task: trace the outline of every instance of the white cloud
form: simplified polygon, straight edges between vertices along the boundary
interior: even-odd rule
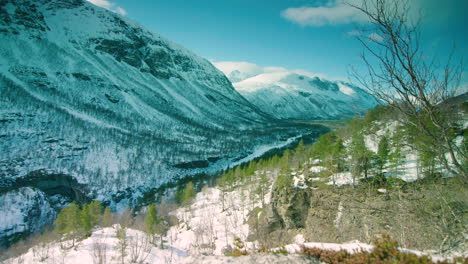
[[[262,67],[252,63],[246,62],[235,62],[231,61],[219,62],[212,61],[213,65],[223,72],[232,82],[238,82],[258,75],[263,73],[270,72],[275,72],[285,70],[284,68],[278,67]]]
[[[346,35],[350,37],[366,37],[368,40],[378,42],[383,42],[384,38],[379,34],[374,32],[367,35],[367,36],[362,32],[358,30],[353,30],[346,33]]]
[[[326,0],[319,2],[321,4],[314,6],[308,6],[292,7],[282,11],[281,16],[293,22],[303,26],[317,26],[333,25],[355,23],[367,23],[368,19],[362,12],[349,5],[361,6],[364,0]],[[454,7],[457,0],[449,0],[445,1],[435,0],[412,0],[408,2],[408,22],[412,23],[422,19],[423,21],[428,20],[438,21],[438,23],[445,23],[450,14],[454,14],[456,10]],[[383,1],[390,6],[394,1]],[[373,8],[372,3],[368,8]]]
[[[372,41],[379,42],[381,42],[385,39],[382,36],[377,33],[372,33],[368,35],[368,39]]]
[[[114,3],[107,0],[86,0],[93,4],[107,9],[111,11],[122,15],[126,15],[127,14],[126,10],[119,6]]]
[[[118,7],[117,7],[115,11],[116,12],[122,15],[126,15],[127,14],[126,10],[122,9],[124,8]]]
[[[213,65],[221,71],[234,83],[238,83],[251,78],[258,76],[267,74],[284,73],[294,73],[306,76],[313,78],[314,77],[326,78],[326,76],[322,74],[317,74],[313,73],[303,70],[291,70],[281,67],[264,67],[248,62],[234,62],[230,61],[222,62],[211,61]]]
[[[289,8],[281,12],[281,16],[291,21],[304,26],[322,26],[329,25],[346,24],[354,22],[361,23],[367,22],[367,18],[358,10],[346,4],[341,0],[330,1],[321,6],[313,7],[307,7]]]
[[[353,30],[346,33],[346,34],[351,37],[355,37],[360,36],[363,34],[358,30]]]

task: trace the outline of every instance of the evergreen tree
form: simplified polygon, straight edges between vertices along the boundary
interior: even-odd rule
[[[179,204],[182,204],[183,200],[183,196],[184,188],[183,189],[182,185],[178,185],[174,196],[175,201]]]
[[[344,146],[343,141],[342,139],[337,139],[335,144],[331,146],[331,153],[332,157],[331,160],[333,160],[335,164],[337,173],[338,172],[341,171],[343,171],[344,167],[345,150],[346,150]]]
[[[281,190],[286,189],[290,187],[292,183],[292,180],[290,176],[289,175],[281,174],[280,174],[277,179],[277,186],[278,190]]]
[[[148,210],[145,217],[145,224],[147,232],[152,236],[156,235],[157,231],[157,225],[159,224],[159,220],[156,209],[155,204],[154,205],[153,203],[148,206]]]
[[[268,179],[266,173],[262,172],[260,175],[260,180],[256,189],[256,194],[257,194],[261,197],[262,203],[263,206],[265,203],[265,198],[266,190],[268,187]]]
[[[110,227],[113,223],[113,215],[109,207],[106,207],[104,211],[104,213],[102,219],[102,226],[105,227]]]
[[[293,167],[297,167],[298,169],[302,169],[302,166],[305,161],[305,148],[303,139],[301,139],[298,144],[294,151],[293,166]]]
[[[283,174],[288,174],[290,171],[290,161],[289,163],[290,155],[290,150],[288,149],[284,151],[283,155],[280,160],[280,173]]]
[[[244,178],[244,174],[241,168],[241,166],[237,166],[234,170],[234,174],[233,183],[237,180],[242,180]]]
[[[350,148],[350,154],[352,158],[352,167],[353,179],[355,180],[356,177],[360,177],[363,171],[366,178],[368,178],[368,170],[370,167],[370,161],[372,157],[372,152],[367,149],[365,144],[364,137],[361,133],[354,133],[351,143]]]
[[[379,171],[382,176],[384,167],[387,162],[389,157],[390,149],[389,142],[387,136],[384,135],[379,142],[377,154],[377,163],[379,170]]]
[[[256,169],[257,171],[257,162],[253,161],[250,161],[246,169],[245,174],[248,180],[250,180],[255,174]]]
[[[92,201],[89,205],[89,212],[91,216],[91,222],[93,226],[97,226],[101,222],[102,216],[102,212],[103,208],[101,202],[99,201]]]
[[[79,239],[82,233],[82,227],[80,219],[80,209],[78,205],[73,201],[69,206],[62,209],[58,215],[54,223],[55,227],[55,231],[65,236],[65,239],[72,239],[72,247],[74,246],[77,239]]]
[[[190,181],[185,187],[182,193],[181,203],[184,205],[188,205],[192,199],[196,196],[196,192],[194,186],[194,184]]]
[[[89,206],[88,204],[84,204],[80,213],[80,224],[84,231],[86,236],[90,236],[92,232],[93,227],[92,222],[92,218],[90,213]]]
[[[402,140],[400,134],[400,133],[395,132],[392,141],[392,150],[389,156],[389,159],[392,164],[392,166],[396,168],[396,172],[398,175],[399,171],[398,169],[402,162],[404,158],[404,157],[401,151],[402,151]]]
[[[92,229],[100,223],[102,208],[101,203],[98,201],[94,201],[89,204],[87,204],[83,205],[82,209],[80,212],[80,218],[81,226],[87,236],[91,235],[92,231]]]
[[[273,156],[270,160],[269,158],[268,167],[270,169],[276,169],[280,167],[279,160],[280,162],[280,159],[278,155]]]
[[[127,256],[128,240],[127,236],[126,227],[122,225],[119,225],[116,231],[116,236],[118,240],[117,245],[116,243],[115,248],[118,252],[118,257],[120,260],[121,264],[125,264],[125,257]]]

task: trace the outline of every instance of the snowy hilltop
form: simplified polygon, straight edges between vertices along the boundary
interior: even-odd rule
[[[295,119],[302,120],[325,119],[337,119],[362,113],[376,105],[377,101],[371,96],[367,94],[361,89],[346,82],[340,81],[331,81],[321,76],[304,71],[298,70],[290,70],[279,67],[261,67],[254,64],[243,62],[214,62],[214,65],[224,72],[228,78],[232,81],[234,86],[244,97],[263,111],[281,119]]]

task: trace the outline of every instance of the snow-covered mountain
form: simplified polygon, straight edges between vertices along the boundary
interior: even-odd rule
[[[299,70],[289,70],[278,67],[261,67],[254,64],[243,62],[214,62],[215,66],[225,73],[233,83],[235,88],[249,101],[261,109],[277,118],[284,119],[298,119],[302,120],[321,119],[337,119],[363,112],[376,105],[376,100],[367,94],[361,89],[348,83],[341,81],[330,81],[323,77]]]
[[[208,61],[144,28],[133,21],[82,0],[7,0],[0,3],[0,210],[7,213],[0,215],[0,242],[22,232],[37,230],[37,226],[51,221],[56,216],[52,213],[30,214],[40,204],[50,204],[42,208],[59,207],[66,201],[94,198],[109,200],[110,195],[131,188],[127,193],[137,195],[136,188],[153,188],[190,174],[218,170],[263,148],[301,133],[300,129],[284,127],[243,98],[233,87],[228,79]],[[121,201],[127,198],[120,196],[113,196]],[[14,216],[17,222],[10,220],[10,216]]]

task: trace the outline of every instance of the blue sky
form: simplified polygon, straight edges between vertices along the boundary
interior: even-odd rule
[[[121,13],[137,21],[151,30],[186,47],[201,56],[216,61],[245,61],[264,66],[277,66],[293,69],[301,69],[335,78],[346,78],[349,65],[360,65],[359,54],[362,50],[358,42],[348,34],[360,23],[360,18],[333,0],[310,1],[304,0],[111,0],[88,0],[97,4]],[[468,21],[464,13],[468,8],[468,0],[413,0],[412,4],[425,15],[424,24],[424,46],[432,52],[445,56],[455,40],[457,44],[457,55],[468,55]]]

